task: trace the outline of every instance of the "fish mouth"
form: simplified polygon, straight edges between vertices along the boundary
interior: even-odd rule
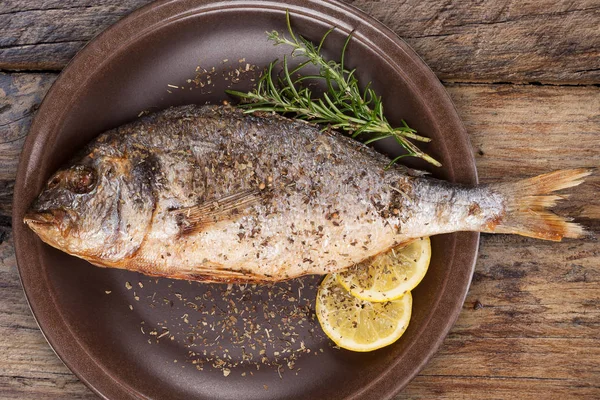
[[[30,226],[35,225],[55,225],[56,219],[53,213],[49,211],[28,211],[23,218],[24,223]]]

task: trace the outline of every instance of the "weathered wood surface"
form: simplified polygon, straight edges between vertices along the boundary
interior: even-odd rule
[[[437,0],[347,0],[383,22],[412,45],[442,80],[454,81],[509,82],[598,83],[600,78],[600,5],[597,0],[507,0],[467,1]],[[0,70],[59,70],[92,38],[124,15],[149,2],[148,0],[37,0],[4,0],[0,5],[0,64]]]
[[[150,2],[149,0],[105,0],[101,1],[89,0],[82,1],[76,0],[4,0],[0,5],[0,38],[0,69],[7,70],[21,69],[26,70],[61,70],[80,48],[100,32],[135,9]]]
[[[464,399],[536,399],[599,398],[600,393],[600,246],[595,239],[550,243],[518,237],[483,235],[475,276],[461,316],[438,354],[397,399],[457,398]],[[492,84],[448,84],[447,88],[470,134],[481,180],[487,182],[527,176],[557,168],[600,165],[600,87],[574,87]],[[14,178],[14,160],[1,158],[4,167],[0,180],[6,189],[0,204],[1,243],[0,248],[0,353],[3,361],[0,365],[0,398],[89,399],[96,397],[65,368],[45,342],[28,309],[18,280],[8,218],[11,182]],[[36,106],[54,78],[54,74],[13,74],[0,75],[0,89],[11,93],[0,106],[2,154],[17,154],[22,144],[21,136],[29,123],[28,115]],[[572,215],[598,235],[600,231],[600,204],[597,199],[600,186],[600,176],[592,176],[588,183],[574,191],[569,203],[560,207],[560,211]],[[484,308],[474,307],[478,301]]]
[[[499,0],[458,1],[446,0],[383,0],[379,1],[361,0],[348,1],[383,22],[409,43],[441,79],[446,81],[497,82],[600,83],[600,4],[597,0]]]
[[[389,26],[407,40],[444,82],[471,137],[481,182],[522,177],[554,169],[583,166],[600,166],[600,4],[596,0],[522,1],[514,0],[463,2],[448,0],[348,0]],[[600,243],[595,239],[549,243],[519,237],[483,235],[474,279],[461,315],[439,352],[397,399],[600,399]],[[29,70],[0,74],[0,399],[90,399],[97,398],[59,360],[46,343],[30,313],[17,277],[10,221],[12,193],[18,159],[32,116],[59,69],[84,45],[100,31],[149,0],[4,0],[0,0],[0,71]],[[598,237],[600,233],[600,173],[573,192],[569,201],[557,208],[587,226]],[[549,86],[496,84],[490,82],[534,82],[553,84]]]

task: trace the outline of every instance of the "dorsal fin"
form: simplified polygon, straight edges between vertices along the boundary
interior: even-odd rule
[[[246,211],[252,206],[260,202],[263,196],[262,192],[258,189],[238,192],[228,196],[217,199],[207,201],[193,206],[171,210],[170,212],[174,214],[182,234],[188,234],[199,231],[210,224],[225,220],[234,216],[238,216]]]

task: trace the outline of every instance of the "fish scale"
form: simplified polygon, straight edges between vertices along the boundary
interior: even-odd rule
[[[554,240],[583,235],[582,228],[544,210],[556,198],[545,193],[579,184],[590,171],[585,169],[561,171],[510,184],[468,187],[428,178],[421,173],[398,165],[386,170],[389,159],[357,141],[318,126],[272,114],[246,114],[232,107],[188,105],[165,110],[101,134],[52,177],[25,217],[25,221],[46,243],[100,266],[128,269],[156,276],[213,282],[276,281],[311,274],[323,274],[341,271],[400,244],[418,237],[465,230],[520,234]]]

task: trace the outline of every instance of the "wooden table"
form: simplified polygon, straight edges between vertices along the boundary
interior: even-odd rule
[[[390,27],[414,47],[446,86],[469,132],[482,183],[528,176],[560,168],[600,166],[600,4],[597,0],[483,1],[421,0],[351,0],[354,4]],[[479,258],[471,287],[461,315],[439,352],[397,399],[459,398],[464,399],[534,399],[600,398],[600,243],[594,238],[553,243],[505,235],[482,235]],[[0,228],[0,399],[91,399],[96,397],[58,360],[40,333],[28,307],[18,279],[11,233],[11,202],[18,157],[34,113],[53,81],[72,56],[98,33],[148,0],[4,0],[0,5]],[[600,172],[574,191],[570,200],[558,207],[558,212],[570,215],[596,233],[600,232]]]

